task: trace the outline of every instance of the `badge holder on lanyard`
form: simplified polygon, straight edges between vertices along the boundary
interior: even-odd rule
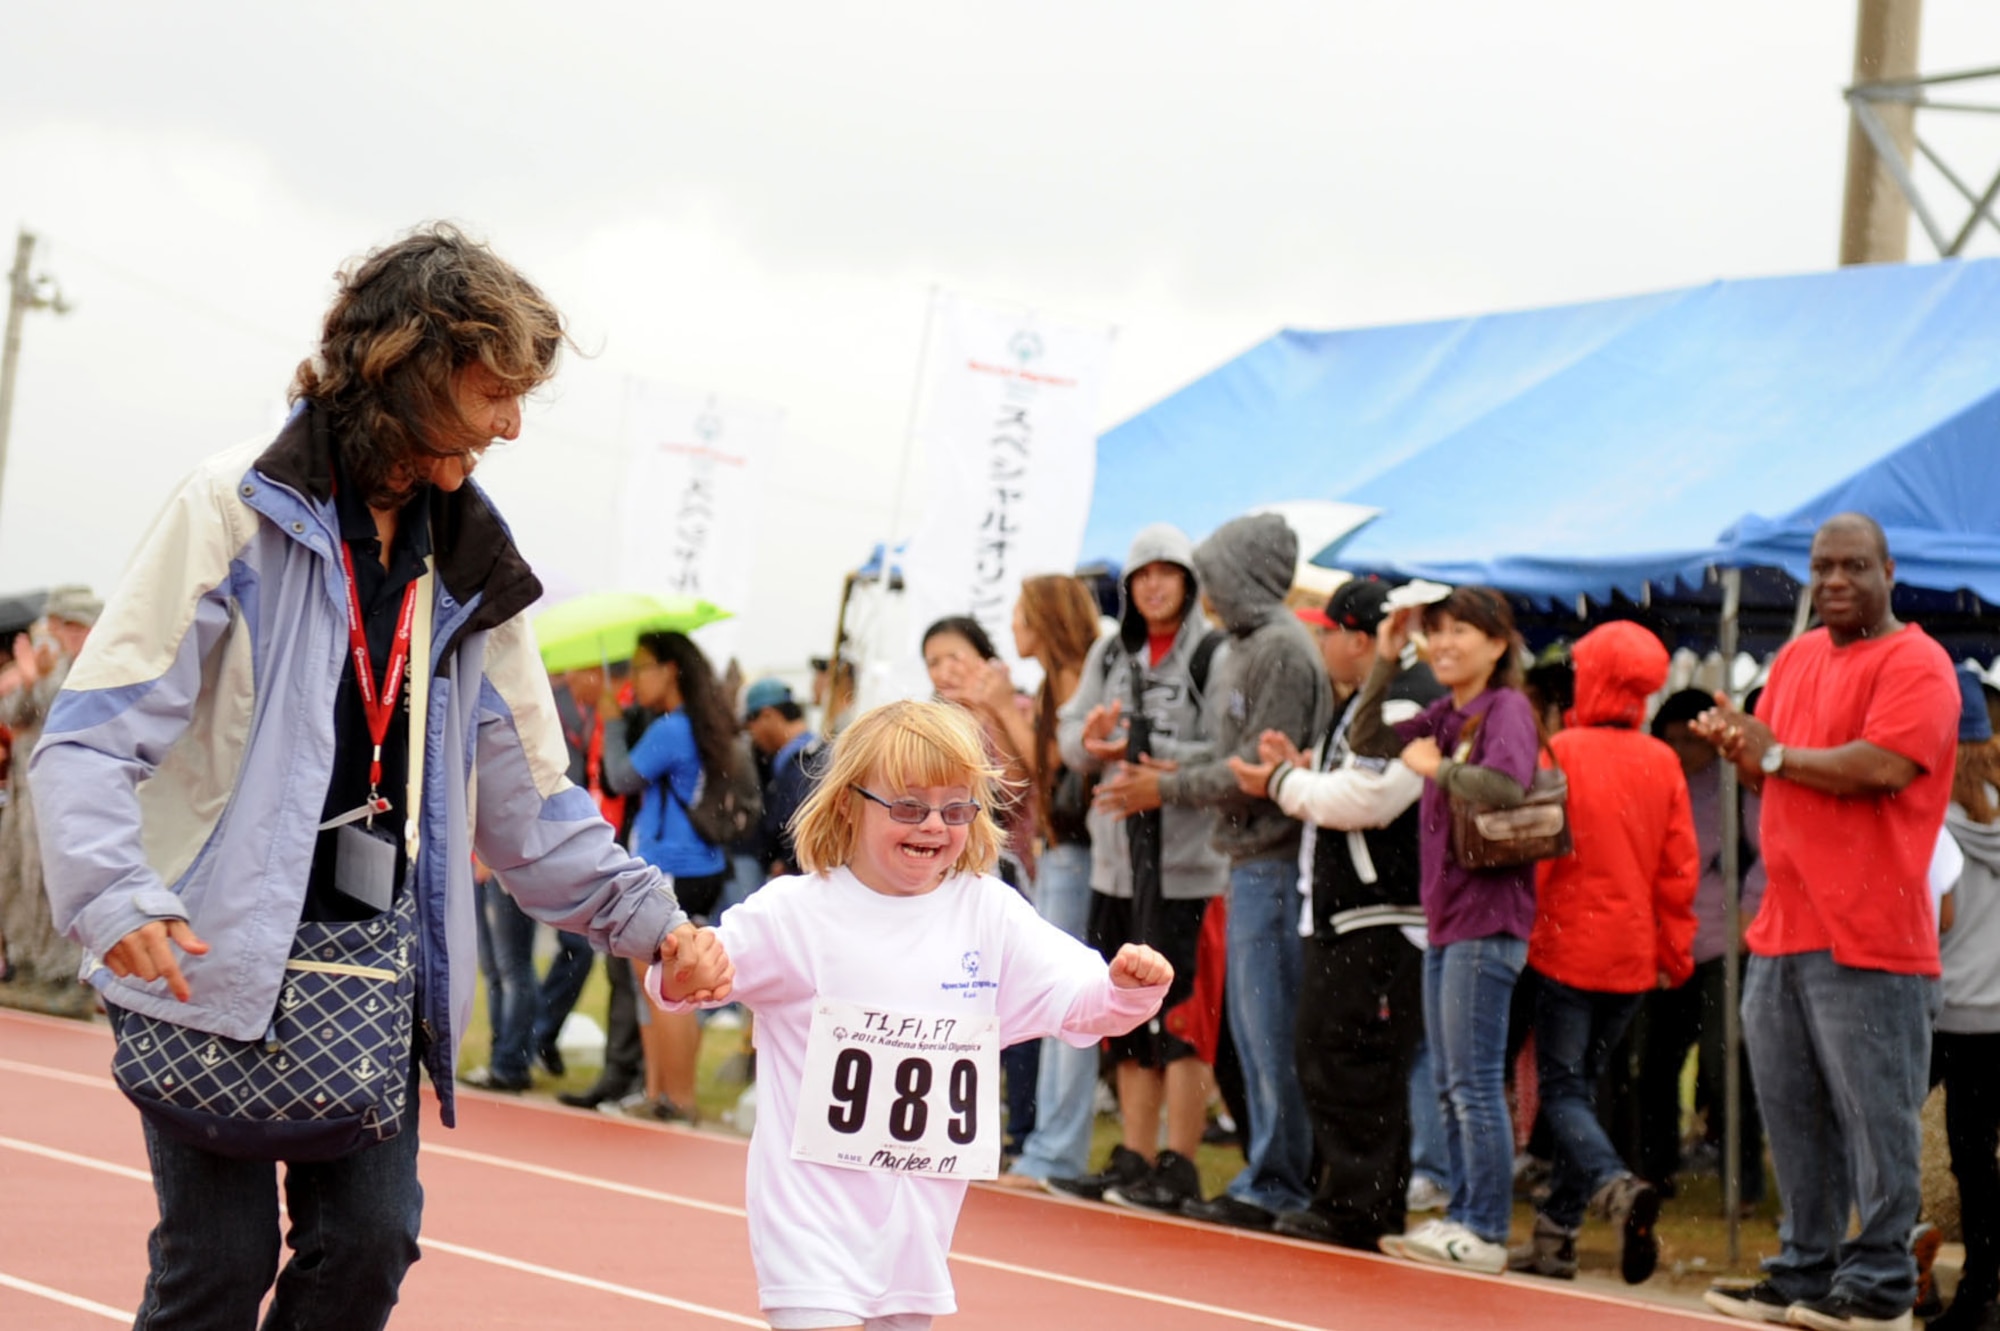
[[[427,558],[424,573],[406,588],[379,694],[375,682],[351,552],[344,541],[341,547],[347,585],[350,649],[372,746],[369,773],[369,796],[362,806],[320,824],[325,831],[364,819],[372,829],[375,814],[389,812],[390,802],[380,795],[381,753],[406,672],[412,699],[404,840],[407,857],[413,861],[417,855],[428,709],[429,656],[432,638],[431,607],[434,575]]]

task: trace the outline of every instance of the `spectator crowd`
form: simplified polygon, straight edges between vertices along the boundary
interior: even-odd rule
[[[1230,521],[1199,545],[1165,524],[1137,536],[1109,605],[1080,578],[1047,574],[1024,582],[1012,625],[1016,655],[1040,667],[1032,693],[1019,692],[988,632],[970,616],[939,620],[922,639],[935,696],[972,713],[1002,784],[1000,875],[1055,926],[1111,957],[1126,943],[1146,943],[1171,961],[1175,980],[1157,1017],[1091,1051],[1053,1039],[1006,1050],[1006,1169],[998,1182],[1483,1272],[1574,1278],[1581,1226],[1594,1215],[1614,1228],[1624,1280],[1645,1281],[1657,1262],[1656,1220],[1689,1156],[1720,1151],[1728,923],[1721,871],[1725,767],[1737,772],[1743,882],[1741,1197],[1747,1211],[1764,1200],[1767,1141],[1783,1219],[1782,1250],[1756,1282],[1717,1285],[1707,1302],[1732,1317],[1830,1327],[1994,1326],[2000,1286],[2000,899],[2000,756],[1988,714],[1993,691],[1889,610],[1894,565],[1879,527],[1857,514],[1827,522],[1813,546],[1812,597],[1821,625],[1781,650],[1748,710],[1692,689],[1668,693],[1668,647],[1638,622],[1606,622],[1571,644],[1561,686],[1528,664],[1508,598],[1489,589],[1347,580],[1321,603],[1292,588],[1297,539],[1278,517]],[[572,782],[702,923],[799,868],[792,828],[852,710],[852,664],[817,660],[810,701],[775,676],[744,683],[681,632],[645,632],[629,659],[551,677]],[[51,924],[25,756],[102,606],[83,588],[59,588],[0,668],[0,730],[15,758],[0,819],[0,927],[9,981],[75,997],[76,947]],[[555,929],[538,968],[535,924],[496,873],[475,861],[478,942],[491,1032],[488,1060],[460,1080],[510,1093],[566,1070],[560,1036],[599,958],[585,934]],[[645,963],[607,955],[602,1070],[563,1103],[667,1121],[693,1121],[704,1017],[637,1001]],[[1966,1239],[1965,1272],[1949,1310],[1930,1289],[1919,1208],[1917,1113],[1941,1082]],[[1244,1165],[1217,1194],[1204,1196],[1195,1154],[1217,1137],[1240,1144]],[[745,1048],[720,1078],[745,1083],[740,1125],[754,1114],[755,1051]],[[1093,1121],[1108,1096],[1120,1123],[1107,1157],[1091,1159]],[[1681,1072],[1694,1051],[1697,1139],[1683,1140]],[[1511,1234],[1512,1200],[1541,1167],[1532,1226]]]
[[[1995,1038],[2000,1036],[2000,789],[1985,686],[1888,610],[1893,562],[1876,524],[1852,514],[1827,523],[1814,546],[1812,594],[1822,624],[1781,651],[1748,711],[1692,688],[1670,693],[1668,646],[1639,622],[1605,622],[1570,645],[1561,688],[1528,664],[1509,599],[1491,589],[1348,580],[1321,602],[1294,592],[1295,537],[1275,516],[1239,518],[1198,544],[1162,525],[1134,540],[1106,623],[1090,586],[1066,575],[1029,578],[1013,616],[1016,655],[1041,667],[1033,692],[1018,692],[988,632],[969,616],[931,624],[922,645],[935,695],[972,713],[1003,782],[1001,874],[1051,923],[1104,953],[1141,941],[1169,958],[1176,979],[1157,1017],[1091,1052],[1052,1040],[1007,1051],[1007,1165],[999,1182],[1470,1270],[1574,1278],[1581,1227],[1593,1216],[1612,1227],[1624,1280],[1644,1282],[1658,1261],[1657,1217],[1692,1157],[1720,1152],[1728,927],[1721,868],[1725,767],[1734,767],[1742,827],[1742,1203],[1764,1200],[1767,1139],[1783,1217],[1782,1250],[1758,1281],[1713,1288],[1708,1303],[1731,1316],[1825,1327],[1905,1326],[1919,1306],[1950,1328],[1989,1325],[1996,1292]],[[831,748],[782,680],[728,685],[684,636],[650,634],[625,666],[555,681],[576,780],[646,859],[670,871],[696,918],[714,916],[796,866],[789,825]],[[497,1040],[479,1084],[519,1090],[534,1059],[560,1071],[553,1035],[575,997],[580,940],[564,936],[540,979],[512,939],[526,935],[498,884],[487,890]],[[670,1119],[694,1118],[695,1017],[646,1012],[616,960],[602,1077],[566,1102]],[[1967,1238],[1965,1274],[1949,1311],[1929,1290],[1918,1208],[1918,1110],[1943,1080]],[[1219,1192],[1205,1197],[1194,1156],[1219,1122],[1234,1125],[1244,1164]],[[738,826],[710,841],[703,811],[718,789],[742,789]],[[1117,1139],[1093,1160],[1092,1125],[1101,1099],[1116,1101]],[[1681,1077],[1695,1053],[1695,1135],[1684,1140]],[[1528,1231],[1511,1233],[1517,1189],[1536,1198]]]

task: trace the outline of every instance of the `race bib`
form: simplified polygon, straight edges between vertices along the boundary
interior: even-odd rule
[[[957,1179],[992,1179],[998,1176],[1003,1125],[999,1113],[999,1024],[996,1015],[922,1015],[893,1012],[821,998],[815,1002],[804,1063],[792,1152],[793,1158],[846,1168]]]

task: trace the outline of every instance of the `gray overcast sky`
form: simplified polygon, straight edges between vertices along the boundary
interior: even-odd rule
[[[167,490],[198,458],[274,424],[342,260],[429,216],[460,219],[533,275],[568,312],[589,359],[572,359],[516,446],[495,452],[481,475],[554,588],[590,585],[610,550],[619,402],[629,375],[765,402],[788,413],[741,651],[749,668],[788,667],[829,641],[840,576],[888,526],[928,292],[934,286],[1119,329],[1101,419],[1111,425],[1281,327],[1347,327],[1569,301],[1731,277],[1826,268],[1835,260],[1855,11],[1851,0],[1588,0],[1224,3],[615,4],[348,0],[339,6],[25,2],[0,23],[0,220],[36,228],[76,312],[29,320],[0,525],[0,592],[72,579],[108,587]],[[1932,73],[2000,62],[2000,8],[1974,0],[1927,0],[1922,65]],[[1973,176],[2000,167],[2000,141],[1939,126]]]

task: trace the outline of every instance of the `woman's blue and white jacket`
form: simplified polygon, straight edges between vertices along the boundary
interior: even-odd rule
[[[146,535],[52,708],[32,768],[54,921],[86,950],[83,974],[112,1004],[236,1039],[261,1038],[269,1027],[303,902],[334,756],[334,700],[348,650],[347,598],[329,461],[302,407],[279,433],[207,460],[180,489]],[[418,1015],[445,1124],[453,1123],[453,1071],[475,983],[474,849],[529,914],[589,937],[599,950],[644,959],[684,920],[668,878],[620,848],[588,794],[568,782],[566,748],[526,614],[541,588],[483,493],[470,484],[431,500],[435,590],[419,851],[410,868],[419,914]],[[162,983],[115,977],[97,958],[145,922],[185,918],[211,951],[180,959],[193,999],[179,1003]]]

